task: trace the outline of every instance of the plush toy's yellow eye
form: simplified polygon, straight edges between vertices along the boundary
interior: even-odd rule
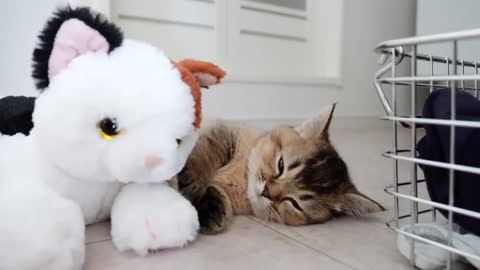
[[[111,140],[117,136],[122,134],[122,130],[119,130],[117,123],[115,119],[107,118],[105,118],[98,123],[97,126],[100,129],[101,137],[107,140]]]

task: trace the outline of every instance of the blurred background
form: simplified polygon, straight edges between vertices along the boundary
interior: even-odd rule
[[[30,75],[30,59],[38,32],[55,6],[67,3],[74,5],[87,5],[104,13],[120,25],[128,38],[146,40],[164,50],[172,59],[195,58],[213,61],[229,73],[223,85],[204,93],[204,116],[234,120],[255,120],[300,119],[319,111],[323,105],[335,101],[339,101],[337,117],[371,117],[381,115],[383,110],[373,87],[373,76],[378,67],[378,56],[372,51],[377,43],[388,39],[466,29],[480,26],[475,14],[480,8],[480,1],[466,0],[455,6],[448,0],[304,0],[114,0],[46,0],[38,1],[16,0],[0,0],[0,29],[2,40],[0,55],[0,96],[11,95],[36,95]],[[408,110],[408,92],[398,100]],[[453,11],[457,16],[449,16]]]

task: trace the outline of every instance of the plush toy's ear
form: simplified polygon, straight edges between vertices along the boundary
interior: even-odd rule
[[[33,53],[33,77],[36,81],[37,88],[41,90],[49,86],[50,79],[66,68],[73,59],[88,52],[103,52],[107,53],[120,46],[123,40],[123,34],[114,24],[110,23],[100,14],[95,13],[88,8],[77,8],[65,7],[57,10],[48,22],[39,36],[40,41]]]
[[[189,59],[185,59],[177,63],[192,73],[195,77],[199,85],[204,88],[207,88],[212,85],[219,83],[221,79],[225,76],[225,72],[220,68],[214,64],[209,62],[200,61]]]
[[[220,83],[222,78],[227,74],[220,68],[214,64],[209,62],[199,61],[188,59],[175,63],[173,63],[179,71],[182,80],[190,87],[192,96],[193,96],[195,104],[195,120],[193,124],[196,128],[200,128],[201,118],[201,93],[200,88],[207,88],[212,85]]]
[[[50,79],[59,73],[75,58],[80,55],[90,52],[98,52],[96,51],[107,53],[109,49],[109,45],[105,38],[97,31],[91,28],[81,21],[77,19],[70,19],[62,24],[56,36],[50,58],[48,63],[49,67],[49,77]]]

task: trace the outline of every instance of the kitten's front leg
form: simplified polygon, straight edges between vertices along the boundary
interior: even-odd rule
[[[221,186],[215,185],[209,185],[204,192],[198,199],[193,200],[194,205],[198,212],[200,227],[200,232],[203,234],[216,234],[221,233],[227,230],[231,223],[233,214],[232,204],[230,199],[225,191]]]
[[[185,246],[189,242],[196,238],[199,226],[198,217],[197,212],[190,202],[175,190],[170,187],[165,183],[160,184],[129,184],[124,187],[117,197],[112,208],[112,213],[111,217],[112,229],[111,233],[114,245],[121,251],[128,250],[133,250],[138,254],[143,256],[154,250],[172,248]]]

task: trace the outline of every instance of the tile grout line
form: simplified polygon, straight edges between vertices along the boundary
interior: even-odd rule
[[[265,227],[275,232],[280,234],[285,237],[298,243],[312,250],[316,253],[323,255],[337,262],[354,270],[360,270],[360,269],[353,266],[342,261],[311,246],[295,238],[276,229],[252,217],[248,216],[245,216],[252,221]],[[97,240],[90,242],[89,242],[85,244],[86,246],[103,242],[110,241],[111,241],[111,238],[104,238],[106,239]]]
[[[86,242],[85,245],[87,245],[99,243],[109,241],[111,241],[111,238],[107,238],[105,239],[97,240],[89,242]]]
[[[249,219],[253,221],[282,235],[283,236],[288,238],[312,250],[333,260],[342,264],[343,265],[355,270],[360,270],[360,269],[355,267],[340,260],[313,247],[307,244],[280,231],[279,231],[272,227],[249,216],[247,216]]]

